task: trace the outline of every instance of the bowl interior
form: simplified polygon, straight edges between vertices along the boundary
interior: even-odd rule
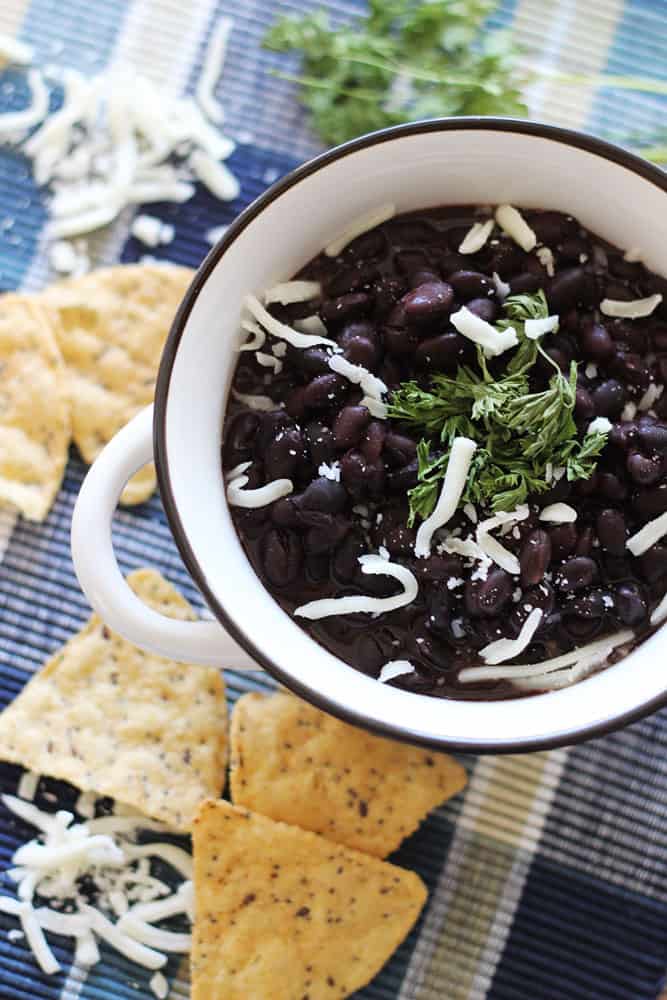
[[[237,637],[288,685],[332,712],[411,740],[470,749],[505,749],[562,743],[633,714],[664,696],[663,666],[667,637],[664,629],[618,665],[569,689],[513,701],[461,703],[401,692],[360,674],[316,644],[284,613],[259,582],[237,539],[226,503],[220,465],[221,426],[240,339],[239,319],[243,297],[291,276],[354,218],[385,201],[395,201],[399,212],[436,205],[505,202],[569,212],[599,235],[621,247],[640,246],[647,266],[663,274],[667,266],[667,194],[661,184],[574,142],[567,133],[545,130],[539,134],[487,124],[482,127],[423,128],[342,151],[274,187],[258,212],[252,207],[205,262],[170,340],[160,377],[164,426],[159,464],[172,526],[189,566],[215,612],[234,621]]]

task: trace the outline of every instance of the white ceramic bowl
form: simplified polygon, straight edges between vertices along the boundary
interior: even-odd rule
[[[221,429],[240,339],[239,317],[244,296],[291,276],[354,218],[385,201],[395,201],[399,212],[438,205],[508,203],[570,212],[594,232],[622,248],[641,246],[646,266],[664,275],[667,271],[667,174],[622,150],[585,135],[532,123],[498,119],[454,119],[407,125],[367,136],[317,157],[274,185],[238,218],[202,264],[175,320],[161,363],[154,414],[143,412],[108,445],[89,473],[77,502],[72,531],[75,568],[88,599],[110,626],[139,645],[184,660],[250,668],[255,661],[297,693],[343,719],[395,737],[436,747],[498,752],[551,747],[595,735],[647,714],[667,701],[667,633],[663,628],[623,661],[567,689],[517,700],[464,702],[431,698],[388,687],[351,668],[316,643],[280,608],[256,576],[241,547],[226,502],[220,463]],[[118,570],[111,546],[110,521],[122,487],[133,472],[153,457],[153,428],[160,490],[170,525],[188,569],[219,621],[188,624],[170,621],[145,608],[129,591]]]

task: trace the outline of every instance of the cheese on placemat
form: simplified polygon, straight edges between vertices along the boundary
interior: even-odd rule
[[[329,716],[292,695],[279,693],[271,696],[250,693],[238,700],[233,712],[231,738],[231,790],[233,801],[277,820],[281,820],[321,834],[337,842],[383,858],[397,848],[432,809],[465,787],[466,771],[453,758],[369,734]]]
[[[108,629],[95,614],[87,625],[51,658],[0,716],[0,759],[19,763],[40,773],[66,780],[86,791],[113,797],[179,829],[188,829],[200,799],[219,794],[224,783],[227,744],[225,693],[219,670],[178,663],[140,650]],[[147,605],[172,618],[192,621],[195,616],[184,598],[156,571],[140,570],[127,577],[131,588]]]
[[[222,800],[203,802],[193,825],[195,914],[191,971],[193,1000],[340,1000],[368,984],[411,930],[426,900],[426,888],[416,874],[329,841],[314,834],[237,808]]]
[[[164,344],[176,311],[192,278],[193,272],[183,267],[138,264],[109,267],[54,285],[40,296],[40,300],[55,316],[54,331],[69,373],[69,388],[72,406],[72,432],[74,441],[85,461],[91,464],[107,442],[141,409],[152,402],[158,366]],[[156,485],[154,466],[150,465],[136,474],[123,491],[121,502],[132,505],[150,497]]]
[[[60,485],[66,463],[71,431],[66,371],[46,313],[33,299],[23,295],[6,294],[0,297],[0,503],[12,505],[31,520],[42,521],[48,513]]]

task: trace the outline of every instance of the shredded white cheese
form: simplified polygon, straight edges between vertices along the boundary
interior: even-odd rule
[[[176,933],[153,927],[148,923],[139,919],[135,915],[128,913],[121,918],[117,924],[118,930],[134,940],[159,951],[167,951],[177,953],[188,953],[191,948],[191,938],[189,934]]]
[[[361,399],[360,404],[366,407],[374,418],[382,420],[387,419],[388,413],[388,409],[386,404],[372,396],[367,395]]]
[[[458,252],[464,255],[473,254],[482,249],[488,240],[493,230],[495,224],[493,218],[483,222],[478,222],[474,223],[463,239],[458,248]]]
[[[497,664],[513,658],[521,653],[530,643],[541,622],[543,611],[538,608],[533,608],[524,622],[517,638],[513,640],[507,639],[500,639],[489,644],[480,650],[480,654],[485,661],[490,664]]]
[[[536,254],[537,258],[544,267],[549,277],[553,277],[555,273],[555,262],[552,250],[549,247],[543,246],[537,249]]]
[[[336,373],[346,378],[354,384],[359,385],[364,394],[381,402],[383,394],[387,392],[387,387],[383,381],[363,367],[352,363],[339,354],[333,354],[329,359],[329,367]]]
[[[649,522],[633,535],[627,539],[626,546],[633,555],[637,557],[643,554],[667,534],[667,511]]]
[[[300,332],[319,336],[326,337],[328,331],[318,314],[300,319],[294,321],[294,328]]]
[[[21,798],[32,801],[36,794],[40,778],[39,774],[32,771],[25,771],[21,776],[17,789],[17,793]]]
[[[546,506],[539,512],[539,520],[547,522],[558,523],[557,524],[574,522],[577,518],[577,511],[571,506],[562,502],[558,502]]]
[[[482,681],[535,677],[552,672],[598,655],[603,658],[598,662],[603,662],[615,648],[633,639],[635,634],[630,630],[623,630],[619,632],[541,663],[531,664],[519,664],[511,666],[479,666],[467,667],[460,671],[457,679],[464,683]]]
[[[525,321],[524,326],[525,333],[527,338],[535,340],[548,333],[555,332],[559,326],[559,319],[558,315],[553,315],[538,319],[529,319]]]
[[[352,241],[364,233],[373,229],[395,215],[397,207],[392,203],[383,203],[383,204],[363,215],[353,222],[337,237],[330,242],[324,249],[325,256],[335,257]]]
[[[628,401],[625,405],[621,413],[621,421],[632,421],[635,417],[638,409],[637,405],[632,401]]]
[[[34,53],[33,47],[6,33],[0,33],[0,59],[17,65],[26,66],[32,62]]]
[[[197,148],[188,158],[188,162],[198,180],[216,197],[222,201],[232,201],[237,198],[240,193],[240,184],[237,178],[224,163],[218,161],[208,153]]]
[[[515,331],[511,326],[503,331],[499,331],[491,324],[482,319],[464,306],[450,316],[450,321],[457,331],[467,338],[483,347],[488,357],[495,357],[518,344],[518,339]]]
[[[295,609],[294,614],[311,620],[315,620],[336,615],[359,613],[381,614],[408,605],[415,599],[418,593],[418,584],[414,575],[407,567],[389,562],[377,554],[369,554],[358,557],[363,574],[391,576],[403,586],[403,592],[395,596],[383,598],[361,595],[356,595],[337,598],[328,598],[310,602]]]
[[[645,412],[651,409],[657,400],[661,396],[664,389],[663,385],[658,385],[654,383],[651,383],[642,396],[637,405],[637,409],[642,412]]]
[[[158,218],[147,214],[139,214],[133,221],[131,227],[131,234],[137,239],[146,245],[154,248],[162,244],[170,243],[174,237],[174,229],[173,225],[167,224]]]
[[[603,314],[611,317],[631,319],[643,318],[651,315],[663,299],[662,294],[656,293],[645,298],[628,301],[605,299],[600,303],[600,310]]]
[[[211,245],[217,244],[223,237],[229,227],[228,225],[219,225],[221,226],[212,227],[207,230],[205,236],[207,242]]]
[[[334,341],[323,336],[304,334],[280,322],[268,312],[255,295],[247,295],[244,301],[245,307],[267,332],[299,349],[304,349],[323,344],[330,347],[338,347]]]
[[[255,489],[244,489],[249,480],[248,475],[241,475],[229,482],[226,489],[227,500],[230,505],[246,509],[255,509],[263,507],[293,492],[293,484],[291,480],[284,478],[275,480]]]
[[[605,417],[595,417],[587,427],[586,434],[601,433],[609,433],[611,430],[613,425],[609,419]]]
[[[307,302],[321,298],[321,283],[316,281],[294,280],[278,284],[267,290],[264,295],[264,301],[267,305],[275,302],[285,305],[296,303]]]
[[[466,502],[462,508],[464,513],[473,524],[477,524],[478,518],[477,511],[474,505],[470,502]]]
[[[277,404],[269,397],[264,395],[245,394],[233,389],[232,394],[235,400],[249,407],[250,409],[261,412],[268,412],[273,411],[279,408]]]
[[[241,352],[257,350],[264,346],[266,339],[266,333],[259,325],[252,320],[248,319],[244,319],[241,324],[242,331],[249,332],[252,334],[251,339],[242,344],[239,349]]]
[[[518,210],[509,204],[504,204],[497,208],[495,214],[496,221],[507,235],[512,239],[526,252],[532,251],[537,243],[537,238],[535,233],[528,225]]]
[[[213,30],[206,52],[203,67],[196,87],[196,98],[203,112],[209,119],[217,124],[221,124],[224,119],[224,112],[221,105],[214,96],[215,87],[222,73],[229,38],[233,25],[232,19],[227,17],[221,17]]]
[[[169,985],[164,975],[160,972],[156,972],[149,981],[149,986],[156,997],[160,1000],[166,1000],[169,990]]]
[[[267,354],[257,350],[255,357],[259,365],[266,368],[271,368],[274,374],[278,374],[282,371],[283,365],[280,359],[271,354]]]
[[[32,905],[28,902],[21,902],[18,914],[26,940],[35,957],[37,962],[44,973],[50,975],[60,972],[61,967],[47,943],[43,932],[38,922]]]
[[[498,273],[494,271],[492,274],[492,278],[497,296],[501,302],[511,294],[511,287],[509,283],[503,281],[500,277]]]
[[[478,445],[470,439],[462,436],[454,439],[440,495],[433,511],[422,523],[418,529],[414,553],[418,557],[428,557],[430,553],[433,534],[447,523],[455,513],[464,490],[473,455]]]
[[[626,262],[632,263],[641,262],[643,254],[643,252],[639,247],[634,247],[629,249],[624,253],[623,258]]]
[[[482,531],[478,531],[478,543],[481,549],[488,558],[512,575],[518,575],[520,571],[520,565],[517,557],[491,535]]]
[[[406,675],[414,672],[414,667],[408,660],[393,660],[388,662],[382,666],[380,674],[378,678],[379,682],[386,683],[400,676]]]
[[[650,618],[650,624],[655,625],[661,623],[667,616],[667,592],[652,612]]]

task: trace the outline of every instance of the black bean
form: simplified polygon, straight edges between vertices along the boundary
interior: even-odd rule
[[[296,502],[298,507],[305,511],[314,511],[329,514],[339,514],[344,508],[347,501],[346,491],[340,483],[323,477],[319,477],[313,480],[305,489]]]
[[[639,439],[643,447],[649,450],[654,451],[662,455],[667,455],[667,424],[659,422],[648,424],[641,420],[638,427],[638,433]]]
[[[303,552],[298,538],[293,532],[284,530],[270,529],[263,537],[261,547],[263,568],[269,582],[276,587],[284,586],[294,581],[300,572],[303,560]]]
[[[604,362],[609,361],[614,354],[615,348],[611,337],[605,327],[597,323],[589,323],[582,330],[580,340],[582,352],[584,356],[598,362]]]
[[[345,325],[337,338],[338,345],[342,348],[346,358],[356,364],[360,364],[371,369],[381,360],[381,350],[378,336],[373,325],[367,321],[357,321]]]
[[[332,572],[335,577],[344,582],[349,582],[357,577],[359,569],[359,557],[368,549],[361,533],[353,529],[339,545],[332,561]]]
[[[667,325],[657,324],[651,327],[650,333],[654,349],[657,351],[667,351]]]
[[[545,352],[560,369],[563,372],[569,372],[570,364],[570,359],[567,354],[558,348],[550,346],[546,348]],[[539,362],[543,362],[540,366],[542,370],[550,374],[553,370],[541,357]]]
[[[575,548],[575,556],[589,556],[593,547],[594,534],[592,525],[586,525],[580,530]]]
[[[375,311],[377,318],[382,319],[388,315],[394,307],[396,303],[405,292],[405,282],[401,279],[394,277],[384,277],[375,283],[374,287],[375,293]]]
[[[334,445],[333,434],[330,428],[326,425],[318,421],[312,421],[307,426],[305,432],[306,441],[308,446],[313,463],[317,466],[321,464],[330,462],[334,455]]]
[[[333,435],[336,448],[347,449],[355,445],[359,442],[370,419],[370,411],[364,406],[345,406],[337,416],[333,425]]]
[[[295,419],[299,419],[304,415],[306,407],[305,404],[305,386],[296,386],[288,395],[285,401],[285,407],[288,415]]]
[[[342,404],[350,388],[350,383],[337,374],[317,375],[304,389],[303,401],[306,408],[314,410],[323,410],[336,408]]]
[[[366,488],[368,469],[368,464],[361,452],[352,450],[346,453],[341,460],[340,464],[341,468],[341,480],[346,490],[356,499],[363,497],[366,493]]]
[[[402,377],[401,370],[398,362],[391,358],[385,357],[380,367],[378,374],[382,381],[386,384],[389,389],[394,389],[400,384]]]
[[[485,580],[467,580],[465,587],[465,606],[469,614],[474,617],[492,617],[499,613],[510,598],[513,585],[511,576],[505,570],[491,567]]]
[[[330,565],[329,555],[326,553],[320,554],[308,553],[305,558],[305,573],[307,581],[311,583],[318,584],[323,583],[329,579]]]
[[[622,350],[643,354],[648,350],[648,337],[644,329],[632,322],[615,321],[610,328],[610,332],[614,340],[615,346]]]
[[[400,468],[416,457],[417,443],[411,438],[406,435],[391,431],[386,434],[384,447],[386,456],[391,465]]]
[[[438,336],[432,337],[422,341],[417,348],[415,354],[415,361],[419,366],[427,368],[434,368],[442,370],[452,370],[460,360],[466,348],[466,339],[456,332],[446,332]]]
[[[578,496],[590,496],[597,492],[599,485],[599,475],[597,469],[594,469],[590,476],[586,479],[580,479],[575,484],[575,491]]]
[[[498,317],[499,311],[498,303],[493,299],[488,297],[475,298],[466,303],[466,308],[475,315],[489,323],[494,323]]]
[[[552,558],[555,560],[562,560],[573,553],[577,542],[577,531],[574,523],[565,523],[554,527],[550,529],[549,534],[552,552]]]
[[[457,556],[446,556],[432,555],[428,557],[417,559],[412,567],[414,574],[420,581],[425,583],[437,581],[444,581],[449,579],[462,577],[462,562]]]
[[[420,250],[404,250],[396,252],[393,259],[395,266],[399,273],[408,277],[417,272],[429,269],[429,261],[426,253]]]
[[[417,334],[412,330],[406,328],[386,327],[384,331],[384,345],[387,353],[393,357],[402,358],[407,358],[413,356],[416,350],[418,342]]]
[[[310,528],[307,532],[304,539],[304,548],[309,554],[319,555],[333,551],[346,535],[350,529],[350,522],[344,518],[330,516],[328,523]]]
[[[410,289],[415,290],[424,284],[437,283],[441,282],[441,275],[430,269],[422,269],[416,271],[410,275],[409,282]]]
[[[577,597],[572,601],[567,603],[564,610],[569,614],[586,619],[597,619],[603,617],[606,609],[602,594],[598,591],[591,591],[588,593]]]
[[[625,553],[626,535],[626,524],[624,516],[620,511],[612,508],[603,509],[598,515],[596,522],[596,529],[600,544],[603,550],[617,556],[621,556]]]
[[[360,449],[367,462],[374,463],[379,459],[383,449],[386,435],[386,426],[384,422],[377,420],[373,420],[367,426],[360,445]]]
[[[565,592],[575,592],[590,586],[597,576],[597,566],[593,559],[585,556],[574,556],[565,561],[558,571],[556,578],[556,584],[559,589]]]
[[[571,237],[558,244],[558,254],[560,259],[575,263],[581,263],[580,259],[581,255],[591,256],[591,248],[587,240],[580,237]]]
[[[610,430],[608,439],[609,443],[622,451],[627,451],[635,444],[638,437],[638,425],[633,421],[625,421],[615,423]]]
[[[597,387],[592,394],[595,411],[598,416],[604,416],[613,420],[619,418],[626,401],[626,391],[624,386],[620,382],[615,379],[609,379]]]
[[[326,294],[333,298],[355,291],[360,288],[363,282],[363,276],[359,267],[354,266],[343,269],[338,269],[326,283],[325,288]]]
[[[357,669],[372,677],[377,677],[387,658],[375,634],[368,632],[364,632],[355,638],[353,648],[353,657],[351,661]]]
[[[633,506],[640,517],[647,520],[652,519],[667,511],[667,481],[649,489],[638,491],[633,498]]]
[[[260,424],[260,413],[243,411],[235,414],[230,420],[226,428],[223,449],[223,465],[225,469],[231,469],[240,463],[252,459],[256,433]]]
[[[591,420],[595,415],[595,406],[591,395],[586,389],[581,386],[577,386],[575,400],[575,416],[580,420]]]
[[[353,292],[334,299],[327,300],[321,305],[320,314],[327,327],[341,324],[349,320],[367,315],[373,308],[373,298],[370,294],[362,292]]]
[[[536,234],[539,241],[545,244],[556,244],[568,238],[576,235],[578,226],[577,222],[572,217],[555,211],[548,210],[529,214],[528,223]]]
[[[410,555],[414,552],[414,548],[416,541],[416,530],[403,525],[391,528],[384,534],[383,543],[387,550],[393,555]]]
[[[538,276],[529,272],[525,271],[509,279],[510,288],[512,294],[532,294],[540,290],[544,283]]]
[[[451,285],[442,281],[431,281],[422,284],[406,294],[402,300],[406,322],[411,325],[418,326],[428,325],[447,316],[451,310],[454,299],[454,292]]]
[[[295,502],[294,496],[287,496],[279,499],[272,504],[270,510],[271,520],[277,525],[281,527],[292,528],[297,527],[299,523],[299,512]]]
[[[621,623],[626,625],[633,626],[638,624],[646,618],[648,611],[647,605],[639,586],[634,583],[622,583],[616,587],[614,599],[616,613]]]
[[[527,536],[522,545],[519,559],[521,570],[521,584],[525,587],[538,584],[543,578],[551,559],[551,540],[547,532],[539,528],[534,530]]]
[[[315,375],[329,372],[329,355],[323,347],[312,347],[303,350],[295,348],[291,349],[288,356],[292,364],[298,369],[308,375]]]
[[[345,256],[359,259],[363,264],[370,259],[383,255],[387,247],[387,243],[385,235],[381,229],[376,228],[360,235],[347,245],[344,250]]]
[[[598,489],[603,496],[610,500],[625,500],[628,494],[628,488],[624,482],[613,472],[600,472],[598,482]]]
[[[667,576],[667,546],[659,544],[655,544],[639,558],[642,575],[650,582],[654,582]]]
[[[295,427],[293,419],[283,410],[277,410],[261,414],[261,421],[256,433],[256,438],[254,446],[256,454],[263,458],[267,450],[272,447],[279,434],[285,433],[284,431]]]
[[[264,450],[264,467],[267,481],[282,478],[291,478],[299,464],[303,459],[304,447],[304,441],[300,430],[295,427],[289,427],[279,432],[272,444]]]
[[[433,589],[429,592],[428,607],[425,623],[426,629],[434,635],[446,638],[451,634],[451,615],[449,597],[447,591],[442,588],[438,588],[437,590]]]
[[[418,464],[415,459],[407,464],[402,468],[389,472],[386,480],[389,491],[393,493],[403,493],[417,485],[418,479]]]
[[[624,381],[641,389],[646,389],[650,381],[650,372],[647,366],[640,356],[636,354],[621,351],[617,351],[611,367],[612,372]]]
[[[586,286],[586,275],[582,267],[576,267],[559,271],[550,281],[547,291],[547,297],[550,309],[558,313],[563,312],[569,308],[582,302],[584,298]]]
[[[489,297],[489,292],[495,293],[495,288],[492,279],[482,273],[471,270],[458,270],[449,275],[448,281],[458,297],[466,302],[476,298]]]
[[[602,621],[600,618],[581,618],[574,616],[564,616],[562,626],[564,632],[572,639],[576,642],[581,643],[591,641],[600,630]]]
[[[632,480],[639,485],[648,486],[656,482],[661,478],[662,472],[662,464],[661,460],[653,457],[646,456],[637,452],[631,452],[627,458],[627,470]]]

